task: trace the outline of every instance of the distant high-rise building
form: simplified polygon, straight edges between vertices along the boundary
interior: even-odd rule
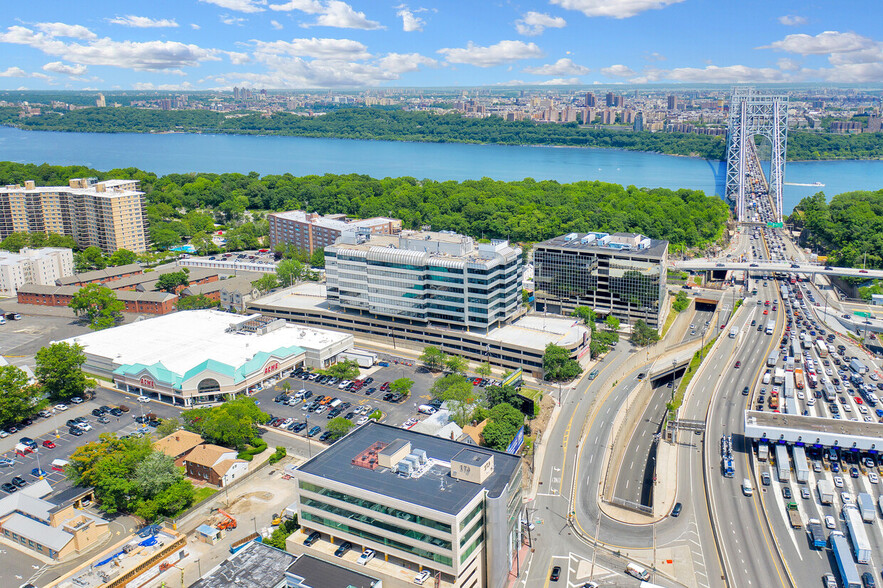
[[[667,101],[667,106],[668,110],[677,110],[678,106],[678,97],[674,95],[669,95]]]
[[[616,120],[616,111],[612,109],[605,109],[602,113],[602,124],[606,125],[610,125],[615,124]]]
[[[101,108],[106,107],[106,103],[104,94],[99,94],[97,99],[96,102],[96,106]]]
[[[608,92],[606,95],[606,106],[609,107],[613,107],[615,104],[615,97],[613,92]]]
[[[635,110],[627,109],[622,112],[621,118],[621,122],[625,124],[633,124],[635,119]]]
[[[877,116],[871,116],[868,120],[867,132],[881,132],[881,118]]]
[[[624,97],[620,95],[615,95],[614,98],[613,106],[617,108],[623,107],[624,105]]]
[[[583,112],[583,124],[590,124],[594,121],[596,113],[595,114],[595,109],[591,107],[586,107]]]
[[[239,100],[240,98],[240,90],[238,87],[234,87],[233,90],[233,94],[234,100]]]
[[[586,95],[585,102],[586,100],[585,106],[590,108],[594,108],[596,105],[596,98],[594,94],[590,92],[589,91]]]
[[[638,111],[635,115],[633,125],[633,130],[639,132],[644,130],[643,123],[643,113]]]

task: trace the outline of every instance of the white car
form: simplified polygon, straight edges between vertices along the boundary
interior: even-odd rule
[[[84,422],[82,423],[78,423],[76,427],[83,431],[88,431],[92,430],[92,428],[90,424]]]
[[[866,406],[862,405],[860,405],[859,404],[858,409],[860,413],[865,415],[868,414],[868,410]]]
[[[368,422],[369,421],[369,417],[367,416],[362,416],[357,422],[356,424],[358,425],[362,425]]]
[[[844,486],[844,482],[842,477],[840,476],[835,476],[834,475],[833,480],[834,485],[838,488],[843,488]]]
[[[814,406],[816,402],[814,397],[811,396],[807,401],[807,405],[811,407],[812,406]]]
[[[852,504],[853,502],[853,498],[849,492],[841,492],[841,499],[844,505]]]
[[[805,395],[804,392],[800,391],[797,392],[797,397],[799,400],[803,400],[805,399]]]
[[[416,577],[414,578],[413,583],[418,585],[422,585],[431,577],[431,573],[427,570],[423,570],[422,572],[418,573]]]
[[[836,527],[836,522],[834,517],[830,515],[826,515],[824,521],[825,519],[825,526],[829,529],[835,529]]]
[[[342,380],[338,385],[338,388],[342,390],[343,389],[350,384],[350,381],[346,380]]]
[[[868,479],[870,483],[875,484],[879,483],[879,478],[878,474],[874,472],[870,472],[868,475]]]
[[[357,560],[356,564],[362,565],[366,565],[370,560],[374,558],[375,554],[375,550],[366,547]]]
[[[143,396],[138,396],[137,400],[141,403],[148,403],[150,402],[150,398],[142,395]]]
[[[65,404],[61,403],[62,404],[56,404],[54,408],[59,411],[65,411],[69,408]]]

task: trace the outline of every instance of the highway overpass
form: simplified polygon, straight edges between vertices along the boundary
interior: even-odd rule
[[[855,450],[877,452],[883,451],[883,424],[875,422],[854,421],[766,412],[750,411],[745,411],[744,433],[747,438],[777,443],[781,442],[816,447],[839,447],[845,450]]]
[[[738,271],[761,272],[776,272],[829,275],[834,276],[844,276],[870,279],[875,278],[883,278],[883,270],[866,270],[850,268],[823,266],[815,264],[799,263],[758,261],[748,262],[696,260],[687,260],[685,261],[675,261],[670,264],[674,269],[686,271]]]

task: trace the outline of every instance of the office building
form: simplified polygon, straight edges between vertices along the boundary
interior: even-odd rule
[[[600,314],[611,314],[631,325],[640,318],[654,329],[659,329],[666,291],[667,241],[657,240],[633,233],[617,233],[611,234],[595,232],[567,234],[536,244],[534,252],[536,306],[538,311],[569,315],[576,306],[588,306]]]
[[[74,262],[72,250],[65,248],[54,248],[48,247],[39,249],[24,248],[18,253],[0,251],[0,293],[11,296],[15,296],[18,288],[25,284],[54,285],[58,279],[74,274]]]
[[[110,180],[99,182],[89,179],[70,179],[69,186],[37,187],[31,179],[23,185],[10,185],[0,188],[0,240],[14,232],[33,232],[56,233],[73,237],[79,247],[98,246],[106,255],[123,248],[138,253],[146,252],[148,245],[146,206],[143,193],[137,190],[138,180]]]
[[[317,249],[322,249],[333,244],[344,231],[355,231],[371,234],[395,234],[401,231],[402,225],[401,220],[382,217],[357,220],[348,218],[342,214],[338,214],[322,216],[317,213],[308,213],[296,210],[280,213],[275,213],[268,216],[269,226],[270,248],[274,250],[280,245],[292,245],[311,254]]]
[[[290,537],[286,549],[304,551],[325,560],[329,551],[321,546],[306,549],[302,544],[303,534],[319,530],[323,540],[350,541],[358,548],[373,548],[380,558],[414,572],[428,570],[431,576],[459,588],[502,588],[507,584],[522,541],[522,470],[521,457],[370,421],[297,468],[298,519],[304,530]]]
[[[521,302],[521,248],[509,246],[508,241],[494,241],[490,243],[476,243],[472,238],[450,232],[407,231],[395,236],[346,233],[335,245],[325,249],[327,293],[328,300],[346,309],[402,319],[409,324],[420,323],[486,329],[515,317]]]

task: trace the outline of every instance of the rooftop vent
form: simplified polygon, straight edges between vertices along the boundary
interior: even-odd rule
[[[462,449],[451,461],[451,476],[454,478],[474,483],[482,484],[494,471],[494,460],[492,454],[482,452],[471,449]]]

